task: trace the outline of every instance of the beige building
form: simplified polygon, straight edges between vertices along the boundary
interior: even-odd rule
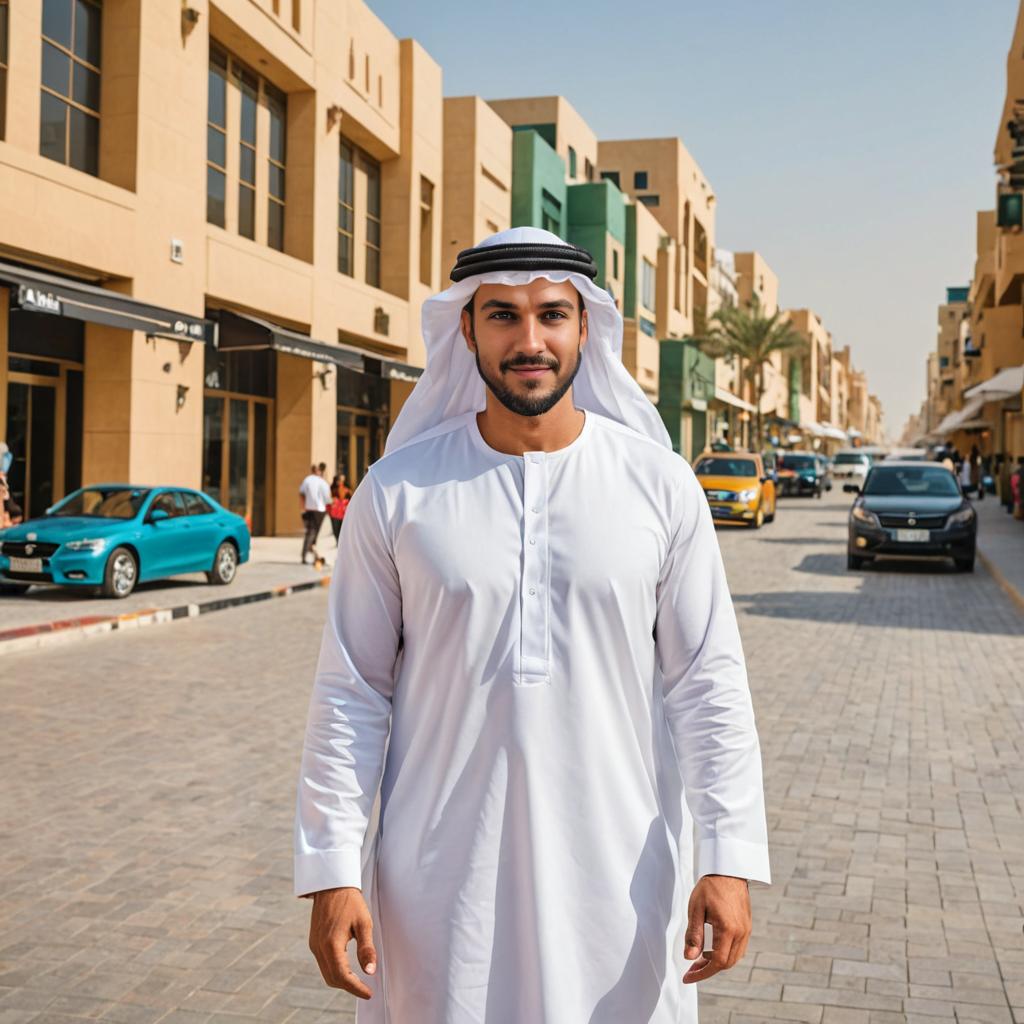
[[[715,197],[703,172],[678,138],[598,141],[598,174],[612,181],[625,194],[648,210],[659,224],[665,237],[658,257],[658,300],[657,333],[660,338],[681,338],[701,331],[707,316],[710,275],[714,262],[714,215]]]
[[[201,486],[250,520],[254,533],[289,533],[300,529],[297,487],[312,461],[343,469],[356,482],[381,450],[386,431],[423,363],[418,308],[441,283],[443,120],[440,69],[415,41],[396,39],[361,0],[190,0],[186,6],[137,0],[52,5],[43,20],[38,3],[3,4],[10,40],[0,158],[0,420],[16,458],[11,484],[31,515],[82,482],[123,481]]]
[[[511,227],[512,129],[491,106],[478,96],[444,98],[444,163],[442,257],[442,276],[455,265],[458,252],[474,245],[487,236]]]

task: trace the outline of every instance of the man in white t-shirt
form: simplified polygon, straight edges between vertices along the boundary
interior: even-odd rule
[[[315,565],[322,565],[323,559],[315,547],[325,515],[327,507],[331,500],[330,489],[324,477],[327,468],[325,463],[312,466],[309,474],[303,480],[299,490],[303,521],[305,528],[301,559],[302,563],[306,564],[307,553],[312,553]]]

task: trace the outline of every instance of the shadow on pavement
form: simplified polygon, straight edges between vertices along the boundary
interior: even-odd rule
[[[838,538],[824,538],[819,536],[817,537],[762,537],[758,539],[768,543],[791,545],[809,544],[816,545],[845,545],[847,540]]]
[[[969,587],[973,578],[941,565],[913,565],[892,562],[884,567],[888,574],[925,574],[938,577],[934,585],[949,589],[944,599],[933,596],[923,605],[921,594],[908,591],[877,590],[862,575],[863,585],[858,591],[785,591],[733,594],[735,605],[748,615],[814,623],[846,623],[859,625],[989,635],[1020,636],[1021,620],[1018,612],[1007,603],[1005,609],[995,606],[989,600],[977,601],[978,591],[960,592],[959,588]],[[855,577],[859,574],[839,570],[834,555],[811,555],[801,563],[800,570],[825,575]]]

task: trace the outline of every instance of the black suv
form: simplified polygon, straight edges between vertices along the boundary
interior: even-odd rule
[[[970,572],[974,569],[977,517],[972,505],[965,497],[953,473],[941,465],[914,461],[894,461],[876,464],[869,471],[862,488],[853,483],[844,485],[844,491],[857,493],[849,518],[847,569],[858,569],[878,555],[913,555],[952,558],[960,571]]]

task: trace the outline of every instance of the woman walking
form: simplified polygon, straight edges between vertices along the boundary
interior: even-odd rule
[[[351,493],[345,482],[346,478],[344,474],[337,474],[333,479],[330,486],[332,500],[328,510],[333,534],[337,545],[339,540],[341,528]]]

